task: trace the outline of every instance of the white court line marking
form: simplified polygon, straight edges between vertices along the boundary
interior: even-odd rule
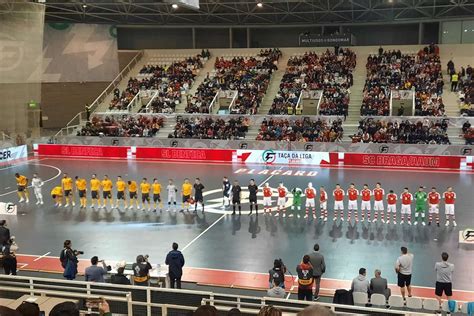
[[[33,260],[33,261],[37,261],[49,255],[51,252],[48,252],[44,254]]]
[[[34,165],[40,166],[44,166],[52,168],[57,170],[59,172],[55,176],[47,180],[42,181],[45,183],[53,180],[57,178],[61,175],[62,172],[61,169],[58,168],[54,166],[45,164],[36,164]],[[16,191],[18,190],[13,190],[2,194],[0,194],[0,197],[5,196],[14,193],[18,192]],[[27,187],[29,188],[33,187],[31,185]]]
[[[42,161],[47,159],[49,158],[44,158],[40,159],[35,159],[26,161],[22,163],[12,165],[4,168],[0,168],[0,171],[7,170],[7,169],[16,168],[16,167],[30,164],[32,162],[37,162]]]
[[[12,188],[10,187],[5,187],[4,189],[6,190]]]
[[[214,226],[226,216],[229,214],[226,214],[228,213],[224,214],[220,217],[213,223],[197,236],[187,244],[183,247],[181,251],[183,251],[183,252],[196,241],[201,237]],[[258,187],[260,187],[265,183],[271,179],[274,175],[271,175],[265,179],[262,183],[260,183]],[[282,166],[281,168],[278,169],[282,169]]]
[[[201,233],[190,242],[183,248],[182,249],[183,252],[196,241],[209,230],[226,216],[228,214],[223,214],[222,216],[213,223]]]

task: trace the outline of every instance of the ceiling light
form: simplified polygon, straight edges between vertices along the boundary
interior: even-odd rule
[[[263,8],[263,3],[261,2],[257,2],[257,7],[261,8],[262,6]]]
[[[172,5],[173,10],[174,9],[178,9],[179,8],[178,4],[174,3]]]
[[[83,8],[87,8],[87,5],[85,4],[82,5]]]

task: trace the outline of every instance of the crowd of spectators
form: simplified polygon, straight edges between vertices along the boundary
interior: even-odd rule
[[[277,68],[278,59],[282,56],[280,49],[267,49],[260,52],[257,56],[249,57],[238,56],[229,58],[220,57],[215,59],[215,74],[207,76],[203,83],[198,87],[197,92],[193,97],[188,100],[186,111],[189,113],[208,113],[210,105],[214,97],[219,90],[230,90],[237,91],[238,95],[235,104],[230,110],[230,114],[255,114],[267,89],[271,75]]]
[[[462,67],[459,75],[459,81],[457,87],[459,97],[460,113],[463,116],[474,116],[474,78],[473,69],[469,64],[465,69]]]
[[[279,115],[296,113],[295,110],[299,97],[303,90],[323,90],[322,99],[320,103],[320,115],[343,115],[347,113],[347,109],[349,102],[349,94],[353,81],[352,71],[356,65],[356,56],[354,52],[349,49],[345,49],[339,48],[336,53],[328,50],[321,54],[314,52],[307,52],[302,56],[293,56],[288,61],[287,68],[280,84],[280,89],[277,95],[274,99],[269,114],[275,114]]]
[[[424,119],[413,122],[408,120],[396,121],[385,120],[370,118],[360,120],[357,133],[351,137],[353,143],[363,142],[366,143],[396,143],[419,144],[451,144],[447,134],[448,124],[448,119],[442,119],[436,120]]]
[[[366,66],[367,70],[367,78],[365,84],[361,109],[361,115],[371,115],[386,116],[390,114],[389,104],[390,96],[390,90],[414,90],[415,94],[415,116],[445,116],[445,111],[442,96],[444,83],[441,71],[441,66],[438,46],[432,44],[423,48],[416,54],[403,54],[400,50],[386,51],[381,47],[379,48],[378,55],[369,55]]]
[[[256,138],[256,140],[270,141],[288,141],[311,142],[332,142],[341,141],[343,136],[342,120],[338,119],[332,121],[319,118],[316,121],[308,117],[306,117],[299,119],[286,119],[274,118],[264,119],[260,127],[259,133]]]
[[[162,126],[164,121],[163,117],[151,116],[125,116],[118,118],[111,116],[100,117],[95,116],[79,131],[77,132],[77,136],[100,136],[123,137],[151,137],[155,136]]]
[[[109,106],[109,109],[126,110],[134,97],[142,90],[158,90],[158,95],[151,105],[150,112],[157,113],[169,113],[174,111],[176,105],[180,102],[182,92],[188,90],[192,84],[197,74],[197,72],[203,65],[200,55],[194,57],[190,57],[183,60],[174,62],[169,65],[164,65],[148,64],[143,66],[137,77],[131,77],[128,82],[127,87],[121,93],[119,89],[114,90],[114,97]]]
[[[169,134],[169,138],[181,138],[204,139],[220,139],[225,140],[240,139],[244,139],[251,121],[246,117],[230,118],[226,119],[222,118],[204,117],[195,116],[197,117],[187,117],[178,119],[173,132]]]

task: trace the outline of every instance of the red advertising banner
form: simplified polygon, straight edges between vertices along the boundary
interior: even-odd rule
[[[399,168],[411,168],[434,169],[455,169],[459,170],[462,157],[460,156],[445,156],[423,155],[390,154],[376,154],[354,153],[344,153],[344,159],[343,157],[344,166],[357,166],[376,167]]]
[[[141,147],[137,147],[136,150],[135,157],[141,159],[175,160],[194,161],[210,161],[227,162],[231,163],[233,155],[237,150],[225,149],[210,149],[188,148],[163,148]]]
[[[103,146],[81,145],[71,145],[49,144],[39,144],[37,148],[37,154],[40,155],[58,156],[81,157],[89,157],[112,158],[120,158],[127,159],[127,153],[131,147],[111,146]]]

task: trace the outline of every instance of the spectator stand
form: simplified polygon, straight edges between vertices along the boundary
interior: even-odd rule
[[[474,117],[474,76],[472,67],[469,64],[466,68],[464,76],[462,76],[462,73],[457,87],[458,91],[458,102],[461,116],[467,116]]]
[[[77,129],[76,136],[118,137],[155,137],[168,119],[165,115],[159,114],[117,114],[107,112],[94,114],[89,122]]]
[[[415,116],[415,90],[390,90],[389,112],[389,116]]]
[[[349,136],[353,143],[363,142],[366,143],[385,143],[418,144],[451,144],[447,131],[449,126],[457,123],[457,119],[451,120],[449,118],[419,117],[393,117],[375,116],[373,117],[361,117],[357,131],[354,135]]]

